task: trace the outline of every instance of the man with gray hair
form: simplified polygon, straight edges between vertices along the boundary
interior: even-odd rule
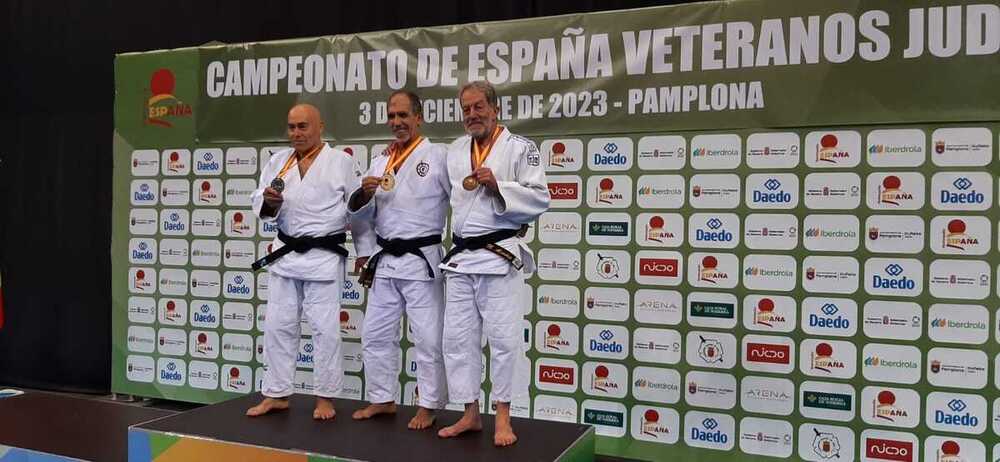
[[[453,247],[445,256],[440,267],[446,272],[447,284],[443,345],[450,401],[466,406],[460,421],[438,431],[440,437],[447,438],[482,428],[479,410],[481,363],[481,339],[484,331],[490,347],[490,365],[491,396],[496,405],[495,446],[505,446],[518,440],[511,426],[510,402],[527,393],[527,377],[518,373],[518,363],[524,360],[524,346],[520,336],[523,313],[518,296],[524,285],[524,274],[534,272],[534,260],[529,250],[520,240],[529,224],[548,209],[550,197],[538,149],[532,141],[512,133],[498,123],[498,98],[492,85],[483,80],[463,85],[459,93],[466,135],[453,142],[448,150],[448,170],[451,187],[452,229]]]

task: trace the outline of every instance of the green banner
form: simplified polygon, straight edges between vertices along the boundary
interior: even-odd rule
[[[649,460],[708,460],[719,456],[742,460],[983,460],[1000,458],[1000,308],[999,109],[1000,6],[973,2],[771,2],[746,0],[280,41],[125,54],[116,59],[113,238],[113,388],[116,392],[208,403],[254,391],[260,382],[268,276],[249,272],[249,262],[265,253],[277,230],[255,221],[247,198],[270,154],[284,148],[285,113],[294,103],[311,102],[324,112],[328,141],[366,161],[386,148],[385,99],[396,88],[416,91],[424,99],[425,133],[435,142],[446,143],[462,134],[457,89],[468,80],[488,79],[499,88],[503,124],[539,144],[553,206],[532,225],[526,239],[540,265],[522,296],[531,397],[511,404],[514,415],[595,425],[598,453]],[[350,274],[343,290],[344,397],[364,399],[360,335],[367,293]],[[311,392],[312,339],[306,330],[300,346],[296,390]],[[413,403],[416,379],[409,338],[405,338],[400,402]],[[491,386],[486,378],[483,411]]]

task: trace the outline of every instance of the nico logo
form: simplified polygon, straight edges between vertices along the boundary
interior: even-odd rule
[[[868,438],[866,441],[865,453],[866,457],[885,460],[904,462],[913,462],[914,458],[913,449],[913,443],[909,442],[878,438]]]
[[[789,364],[790,360],[790,346],[781,344],[770,344],[749,342],[746,347],[747,361],[780,364]]]
[[[678,259],[648,258],[639,258],[639,274],[643,276],[678,277]]]
[[[151,75],[149,89],[150,96],[146,101],[147,110],[145,120],[146,125],[155,125],[169,128],[173,126],[171,120],[183,117],[191,117],[193,113],[191,105],[184,103],[174,95],[176,81],[173,73],[168,69],[162,68],[157,70]]]
[[[565,385],[574,385],[574,369],[567,367],[540,365],[539,372],[540,381],[550,383]]]
[[[551,199],[556,200],[574,200],[578,198],[579,190],[579,184],[572,182],[561,182],[557,183],[548,183],[548,187]]]

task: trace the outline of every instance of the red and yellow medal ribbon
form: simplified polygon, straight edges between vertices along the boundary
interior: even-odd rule
[[[303,156],[301,160],[299,160],[299,157],[293,154],[289,157],[276,177],[277,178],[282,178],[292,166],[297,165],[298,162],[308,160],[317,155],[322,149],[324,145],[321,143],[307,154]]]
[[[483,165],[483,164],[489,155],[498,137],[502,130],[502,126],[497,125],[494,130],[486,147],[480,150],[478,142],[474,139],[472,141],[472,159],[471,157],[472,165],[472,170],[475,170]]]
[[[423,139],[423,136],[419,136],[413,140],[402,150],[398,149],[395,143],[390,150],[391,154],[390,159],[385,168],[384,174],[389,172],[398,173],[398,169],[401,165],[415,149]]]

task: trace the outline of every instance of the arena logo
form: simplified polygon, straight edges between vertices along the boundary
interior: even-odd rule
[[[193,114],[192,106],[180,100],[174,95],[176,80],[172,71],[167,68],[159,68],[151,74],[148,91],[150,95],[146,102],[145,124],[171,128],[178,118],[191,118]]]

